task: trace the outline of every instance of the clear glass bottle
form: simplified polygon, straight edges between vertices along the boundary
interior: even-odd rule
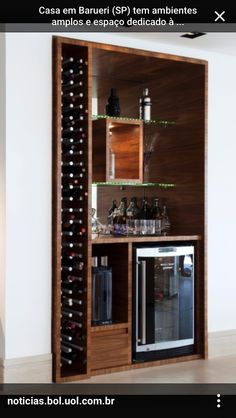
[[[115,209],[113,218],[114,234],[117,235],[125,235],[126,231],[126,218],[127,202],[127,198],[122,198],[119,205],[117,209]]]
[[[102,289],[103,272],[99,269],[98,264],[98,257],[92,257],[92,322],[95,326],[96,324],[100,324],[102,319],[102,302],[103,298]]]
[[[140,118],[144,120],[145,121],[150,121],[151,119],[151,105],[152,107],[151,99],[149,96],[149,92],[148,88],[146,88],[143,90],[143,94],[139,101],[139,108]]]
[[[161,227],[162,233],[166,233],[170,232],[171,225],[166,205],[163,205],[163,207],[161,215]]]
[[[153,205],[151,209],[151,217],[155,222],[155,234],[159,235],[160,233],[161,235],[161,210],[159,204],[159,199],[155,197]]]
[[[99,268],[103,275],[102,284],[102,292],[103,296],[102,309],[102,324],[107,324],[112,323],[112,268],[108,266],[108,257],[106,256],[102,256],[101,259],[100,264],[100,268]]]

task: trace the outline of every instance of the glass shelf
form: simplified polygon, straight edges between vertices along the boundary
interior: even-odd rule
[[[177,186],[173,183],[158,183],[150,182],[146,183],[128,182],[119,182],[111,181],[109,182],[93,182],[92,185],[95,186],[123,186],[142,187],[158,187],[167,189],[171,188],[175,188]]]
[[[120,121],[132,121],[136,122],[141,120],[142,119],[123,117],[116,117],[104,115],[92,115],[92,119],[94,120],[103,119],[110,119]],[[147,121],[143,120],[144,124],[147,125],[158,125],[166,127],[168,126],[175,125],[175,121],[163,120],[153,120]]]

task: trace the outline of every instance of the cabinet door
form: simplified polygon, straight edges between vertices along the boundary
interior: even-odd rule
[[[129,335],[128,330],[126,327],[125,329],[109,330],[105,330],[101,332],[93,334],[91,344],[91,371],[96,370],[109,368],[121,366],[130,364],[129,353]]]
[[[138,120],[124,120],[117,118],[104,118],[93,122],[93,182],[133,182],[142,183],[143,179],[143,122]]]

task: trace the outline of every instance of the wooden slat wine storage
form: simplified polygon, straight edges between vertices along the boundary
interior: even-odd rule
[[[88,177],[89,173],[88,120],[89,105],[88,98],[88,48],[81,46],[60,42],[54,39],[53,94],[53,176],[54,191],[53,212],[53,286],[54,338],[53,344],[54,362],[54,380],[59,380],[74,375],[87,375],[87,276],[89,262],[88,249],[89,226],[88,221],[88,202],[89,190]]]

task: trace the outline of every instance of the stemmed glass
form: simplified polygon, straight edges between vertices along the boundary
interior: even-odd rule
[[[149,162],[152,155],[153,154],[157,139],[158,135],[158,133],[157,132],[153,133],[152,131],[152,133],[144,135],[144,145],[143,164],[144,182],[146,182],[146,184],[149,180]]]

